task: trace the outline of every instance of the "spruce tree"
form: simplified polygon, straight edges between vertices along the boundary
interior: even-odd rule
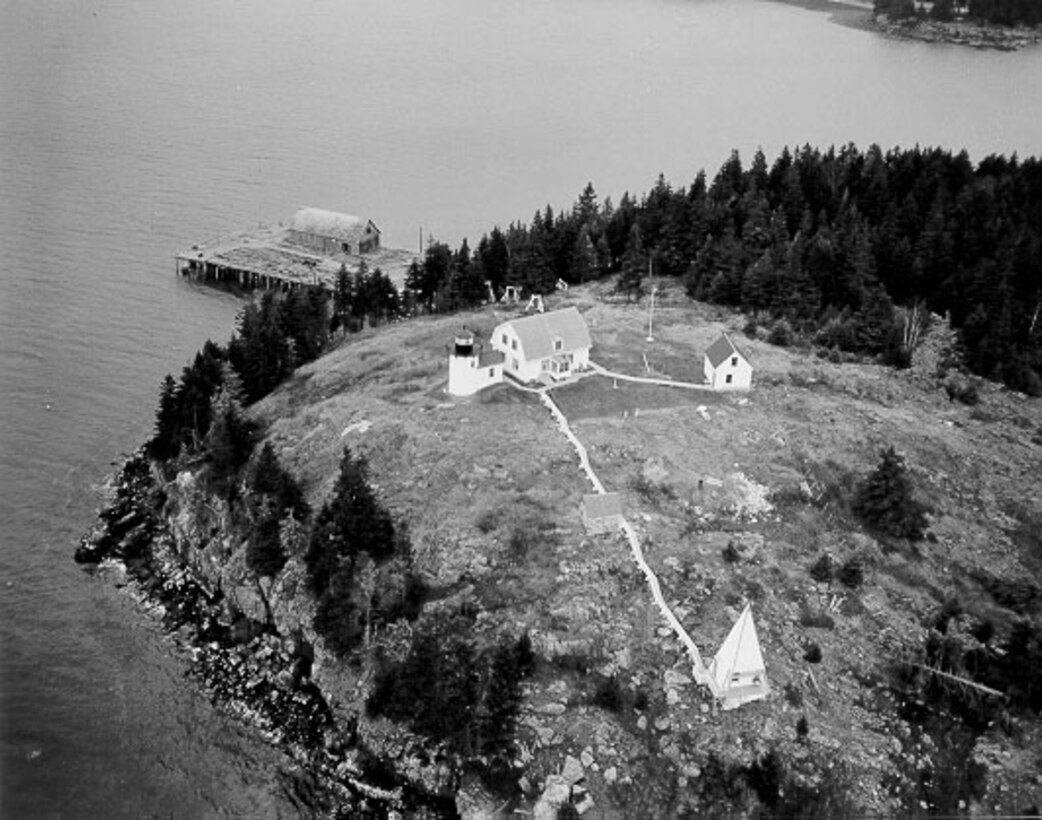
[[[160,461],[165,461],[177,455],[181,444],[178,439],[180,410],[177,392],[177,386],[172,376],[168,374],[162,384],[156,418],[155,432],[148,444],[148,453],[151,458]]]
[[[913,497],[912,487],[904,461],[891,446],[883,452],[880,464],[859,486],[853,505],[853,511],[868,527],[888,536],[913,540],[921,540],[928,524],[924,506]]]
[[[621,263],[621,269],[616,286],[616,291],[625,294],[628,300],[640,299],[644,292],[643,280],[647,263],[647,259],[639,227],[635,223],[631,229],[624,254]]]
[[[283,568],[287,559],[281,541],[280,520],[270,511],[266,511],[254,528],[246,548],[245,558],[248,568],[259,576],[273,577]]]
[[[484,694],[482,716],[477,728],[480,741],[480,753],[488,758],[501,757],[510,757],[511,746],[522,697],[516,645],[512,641],[501,640],[494,652],[487,686]]]

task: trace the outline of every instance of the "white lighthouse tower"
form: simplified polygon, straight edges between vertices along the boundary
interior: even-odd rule
[[[469,396],[488,386],[503,381],[503,368],[504,358],[502,354],[494,350],[484,351],[482,345],[475,342],[473,334],[465,328],[456,337],[449,351],[449,371],[448,392],[455,396]]]

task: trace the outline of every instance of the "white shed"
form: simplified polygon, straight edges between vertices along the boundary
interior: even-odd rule
[[[704,370],[706,381],[711,388],[717,390],[750,390],[753,370],[747,358],[737,348],[726,333],[722,333],[720,337],[709,347],[704,356]]]
[[[623,517],[621,496],[617,493],[585,494],[580,505],[580,512],[586,532],[592,535],[617,532],[623,524]]]

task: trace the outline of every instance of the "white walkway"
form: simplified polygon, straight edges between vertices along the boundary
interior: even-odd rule
[[[704,664],[699,650],[665,600],[657,577],[645,560],[639,536],[625,516],[621,528],[629,543],[634,560],[645,576],[654,601],[666,622],[683,645],[691,661],[693,677],[696,682],[710,688],[715,697],[718,693],[715,685]],[[586,449],[571,429],[565,416],[546,390],[540,390],[540,399],[549,410],[561,431],[572,444],[578,455],[581,468],[597,493],[604,494],[606,490],[591,466]],[[629,377],[622,377],[637,381],[651,381]],[[673,382],[664,382],[676,386]]]
[[[631,382],[710,392],[719,392],[712,389],[709,385],[678,381],[673,379],[632,376],[611,371],[591,361],[589,366],[596,373],[602,376]]]

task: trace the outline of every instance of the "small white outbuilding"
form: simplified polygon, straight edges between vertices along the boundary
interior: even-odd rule
[[[713,390],[747,390],[751,388],[752,375],[753,369],[747,358],[741,353],[727,334],[723,333],[707,350],[704,357],[704,372],[706,381]]]
[[[587,533],[592,535],[617,532],[623,525],[623,514],[621,496],[617,493],[600,493],[584,495],[580,505],[580,514]]]

